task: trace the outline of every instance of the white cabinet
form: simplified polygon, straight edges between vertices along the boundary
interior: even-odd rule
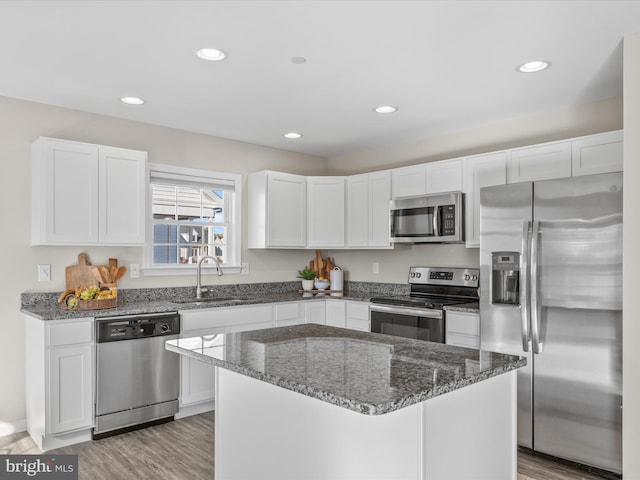
[[[70,320],[44,321],[29,316],[25,318],[26,341],[26,395],[27,429],[38,446],[44,450],[60,447],[90,439],[94,420],[94,356],[95,348],[93,330],[94,318],[81,318]]]
[[[344,247],[345,243],[345,177],[324,177],[307,177],[307,246],[311,248],[327,248]]]
[[[391,196],[391,175],[389,171],[371,173],[351,176],[346,178],[346,246],[353,248],[357,247],[364,248],[390,248],[389,228],[389,203]]]
[[[572,141],[572,175],[576,176],[623,171],[623,131],[615,131],[606,133],[588,136]]]
[[[273,327],[273,304],[257,305],[181,311],[182,337],[209,335],[254,330]],[[181,417],[212,410],[214,406],[215,378],[215,370],[214,366],[198,360],[181,356],[180,391],[180,411],[177,417]]]
[[[274,304],[274,319],[276,327],[295,325],[305,323],[305,307],[304,302],[289,302],[285,303]]]
[[[346,328],[346,302],[341,300],[326,300],[326,325],[338,327]]]
[[[146,152],[41,137],[32,144],[32,224],[31,241],[33,245],[143,245],[145,240],[146,198]]]
[[[480,188],[488,186],[502,185],[506,183],[506,170],[507,152],[498,152],[490,154],[474,156],[465,158],[464,166],[465,174],[465,238],[467,247],[479,247],[480,240],[479,235],[480,230],[479,226],[480,220]]]
[[[450,345],[480,349],[480,316],[476,313],[466,312],[446,311],[446,343]]]
[[[306,188],[307,182],[305,176],[269,171],[261,171],[248,174],[248,248],[304,248],[306,244]]]
[[[370,332],[369,307],[369,303],[363,302],[346,301],[346,328],[363,331]]]
[[[427,176],[427,169],[425,164],[400,168],[391,170],[392,192],[392,197],[397,198],[420,195],[426,194]]]
[[[511,151],[511,157],[508,164],[508,183],[514,183],[526,181],[534,181],[558,178],[571,177],[571,141],[564,142],[555,142],[531,147],[516,149]]]
[[[439,161],[426,164],[426,194],[440,193],[463,190],[463,159],[454,159],[450,160]]]
[[[304,302],[305,314],[305,322],[307,323],[326,324],[326,302],[323,300],[316,300]]]
[[[344,300],[332,299],[326,299],[326,324],[332,326],[346,328],[363,331],[370,331],[369,312],[369,303]]]

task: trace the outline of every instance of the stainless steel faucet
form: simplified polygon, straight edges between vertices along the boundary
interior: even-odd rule
[[[213,259],[216,264],[217,272],[218,277],[223,275],[219,260],[214,256],[204,256],[199,260],[197,268],[197,274],[196,297],[197,299],[201,299],[203,291],[201,284],[201,274],[202,264],[204,260],[209,259]]]

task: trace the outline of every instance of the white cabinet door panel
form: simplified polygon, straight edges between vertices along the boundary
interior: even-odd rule
[[[456,159],[450,160],[434,162],[426,164],[426,189],[428,194],[435,193],[440,193],[463,190],[463,159]]]
[[[617,131],[586,137],[572,142],[572,175],[575,176],[614,172],[618,172],[623,170],[623,131]]]
[[[307,246],[315,248],[338,247],[344,247],[345,243],[345,182],[344,177],[307,177]]]
[[[425,165],[416,165],[418,166],[405,167],[391,170],[392,190],[392,197],[397,198],[411,196],[422,195],[426,194],[427,174]]]
[[[267,238],[267,246],[280,247],[304,247],[306,243],[306,180],[304,176],[277,173],[269,172],[267,179],[267,214],[266,218]]]
[[[368,173],[369,179],[369,246],[374,247],[390,247],[390,224],[389,205],[391,197],[391,173],[387,171]]]
[[[534,181],[558,178],[571,177],[571,142],[558,142],[555,143],[513,150],[511,156],[508,166],[508,183],[515,183],[527,181]]]

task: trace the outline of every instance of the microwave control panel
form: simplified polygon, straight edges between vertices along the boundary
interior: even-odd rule
[[[455,235],[455,205],[443,205],[441,210],[442,218],[442,236],[448,236]]]

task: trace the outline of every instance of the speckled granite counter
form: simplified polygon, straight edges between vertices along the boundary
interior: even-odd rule
[[[479,314],[480,311],[479,306],[479,302],[474,302],[470,303],[460,304],[445,306],[443,310],[450,311],[464,312],[471,313],[475,313]]]
[[[195,299],[195,287],[190,287],[119,290],[117,307],[101,310],[63,310],[56,302],[59,292],[29,293],[22,293],[21,312],[42,320],[51,320],[86,317],[99,317],[164,312],[267,303],[287,302],[305,300],[312,301],[320,299],[335,298],[347,300],[368,302],[374,296],[406,293],[408,286],[399,284],[372,283],[366,282],[345,282],[345,292],[338,294],[321,294],[299,293],[300,282],[276,282],[272,283],[225,285],[213,286],[213,297],[235,298],[232,300],[213,302],[184,302],[189,299]]]
[[[385,414],[482,381],[526,365],[524,358],[433,343],[312,324],[247,332],[180,339],[166,342],[168,350],[192,357],[259,380],[360,413],[371,415]]]

